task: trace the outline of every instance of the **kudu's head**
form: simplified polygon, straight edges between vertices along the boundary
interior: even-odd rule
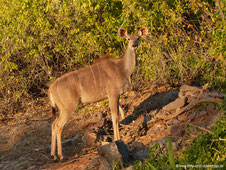
[[[136,36],[136,34],[134,34],[128,35],[127,30],[123,29],[124,28],[119,28],[118,31],[118,35],[119,33],[120,37],[122,37],[128,40],[128,48],[132,48],[136,49],[137,48],[139,43],[139,39],[143,36],[149,35],[148,34],[148,29],[146,28],[141,28]]]

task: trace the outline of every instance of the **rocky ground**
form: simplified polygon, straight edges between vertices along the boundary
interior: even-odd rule
[[[113,133],[110,112],[107,101],[79,107],[80,114],[76,112],[65,126],[62,135],[63,150],[65,161],[53,161],[50,156],[51,132],[51,122],[54,120],[50,118],[50,109],[47,99],[37,99],[36,104],[39,103],[39,107],[32,106],[32,102],[27,103],[31,105],[31,109],[25,112],[18,113],[12,116],[9,120],[0,122],[0,169],[94,169],[92,168],[101,169],[112,166],[107,157],[109,157],[109,150],[103,150],[103,148],[111,148],[115,151],[119,150],[119,145],[126,150],[125,152],[130,160],[126,160],[124,154],[122,161],[125,166],[130,166],[133,160],[142,160],[148,157],[148,147],[151,142],[159,142],[162,148],[166,148],[166,136],[170,136],[175,153],[179,152],[190,143],[191,140],[197,135],[197,131],[209,131],[210,129],[222,114],[218,109],[218,105],[224,96],[224,95],[207,89],[207,87],[197,87],[184,85],[179,88],[174,89],[165,86],[157,89],[150,88],[140,92],[131,91],[122,96],[120,100],[121,105],[126,114],[126,118],[120,122],[120,133],[122,141],[117,144],[112,141],[113,137]]]

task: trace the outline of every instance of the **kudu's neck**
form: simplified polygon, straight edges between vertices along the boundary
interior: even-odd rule
[[[125,52],[122,57],[122,63],[124,71],[129,77],[133,72],[135,68],[136,62],[136,51],[134,47],[132,47],[130,43],[129,43]]]

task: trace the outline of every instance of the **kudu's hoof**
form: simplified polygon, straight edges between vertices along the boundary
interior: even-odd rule
[[[51,157],[55,162],[57,160],[57,156],[55,155],[51,155]]]
[[[63,155],[61,158],[60,156],[60,161],[63,161],[64,159]]]

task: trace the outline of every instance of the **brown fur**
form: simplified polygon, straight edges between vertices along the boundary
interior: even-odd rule
[[[94,61],[94,65],[95,64],[99,62],[106,59],[115,59],[115,57],[111,55],[105,54],[103,55],[102,55],[97,59]]]
[[[147,31],[145,30],[139,32],[139,35],[127,35],[127,31],[124,29],[119,29],[119,36],[129,39],[128,46],[126,51],[122,57],[117,59],[110,55],[104,55],[97,60],[94,64],[84,68],[67,73],[59,78],[49,86],[49,97],[51,102],[53,115],[55,115],[55,107],[57,106],[59,110],[59,116],[55,120],[52,125],[52,135],[51,154],[56,160],[56,141],[58,146],[58,154],[62,160],[63,158],[62,154],[61,135],[62,131],[65,124],[74,110],[79,103],[91,103],[99,101],[109,97],[109,103],[111,111],[114,133],[114,140],[120,140],[119,129],[118,113],[120,112],[124,119],[124,114],[119,104],[119,98],[121,94],[125,92],[129,85],[130,77],[135,67],[135,61],[136,55],[135,50],[138,45],[138,41],[141,35],[145,35],[144,32],[147,33]]]

